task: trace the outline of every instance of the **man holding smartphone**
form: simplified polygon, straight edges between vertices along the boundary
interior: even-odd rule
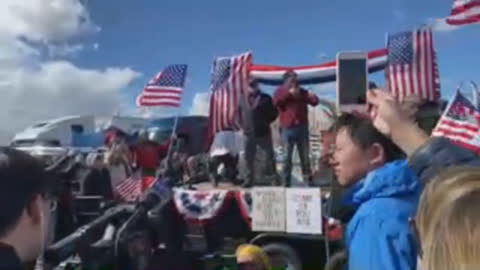
[[[292,158],[294,146],[296,146],[299,154],[304,181],[306,181],[311,185],[313,180],[311,170],[309,158],[309,132],[308,109],[308,105],[315,106],[319,104],[319,98],[312,92],[301,88],[298,81],[297,74],[293,71],[287,71],[284,75],[284,83],[275,92],[273,101],[280,113],[280,126],[282,139],[287,150],[287,155],[284,167],[283,166],[284,182],[285,186],[289,187],[291,184]]]

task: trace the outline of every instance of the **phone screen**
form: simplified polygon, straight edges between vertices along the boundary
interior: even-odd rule
[[[338,62],[338,92],[339,104],[366,104],[367,76],[366,63],[366,59],[339,59]]]

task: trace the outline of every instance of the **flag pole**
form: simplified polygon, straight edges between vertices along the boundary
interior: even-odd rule
[[[470,84],[471,84],[473,97],[472,100],[476,109],[480,109],[480,99],[478,87],[476,83],[472,80],[471,79]]]
[[[170,138],[170,142],[168,148],[167,157],[167,164],[170,164],[173,146],[174,137],[176,136],[177,129],[178,125],[178,121],[180,112],[180,105],[177,110],[177,113],[174,119],[174,123],[172,129],[171,137]],[[183,92],[185,91],[182,91],[181,100],[183,100]],[[183,88],[186,89],[186,82]]]

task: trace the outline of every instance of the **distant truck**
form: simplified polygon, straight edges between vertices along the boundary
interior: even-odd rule
[[[146,128],[151,120],[139,117],[115,116],[105,117],[83,116],[68,116],[40,122],[39,122],[27,128],[23,131],[16,134],[11,142],[11,146],[16,147],[44,146],[57,147],[67,147],[72,146],[73,142],[74,134],[81,135],[89,135],[103,132],[111,127],[116,127],[128,133],[133,133],[141,129]]]
[[[10,146],[17,147],[43,146],[56,147],[64,147],[71,146],[72,143],[73,133],[87,134],[95,132],[95,120],[93,116],[68,116],[45,121],[39,122],[27,128],[23,131],[15,135]]]
[[[208,117],[202,116],[179,116],[176,132],[179,135],[187,136],[188,140],[188,149],[186,149],[189,154],[196,154],[207,151],[208,145],[207,146]],[[150,135],[150,139],[160,143],[170,138],[174,125],[175,117],[155,119],[150,121],[147,129]]]
[[[11,142],[11,147],[23,148],[27,148],[39,146],[48,147],[57,147],[61,148],[78,147],[73,142],[80,137],[85,138],[95,137],[95,143],[90,143],[90,140],[79,146],[93,148],[100,147],[103,142],[103,132],[112,127],[117,128],[131,135],[142,129],[148,130],[153,140],[162,142],[170,138],[175,121],[174,117],[150,119],[138,117],[118,116],[103,117],[85,116],[68,116],[39,122],[16,134]],[[208,117],[200,116],[180,116],[178,120],[177,130],[177,134],[187,135],[189,142],[189,153],[194,154],[205,151],[207,139]]]

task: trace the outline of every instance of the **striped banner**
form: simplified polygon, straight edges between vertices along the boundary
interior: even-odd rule
[[[298,75],[300,83],[307,84],[333,82],[336,80],[336,60],[319,65],[307,66],[289,67],[279,66],[257,65],[252,64],[249,69],[251,76],[257,78],[262,83],[272,85],[279,85],[283,83],[283,75],[286,71],[291,70],[295,71]],[[370,51],[368,54],[368,68],[370,73],[380,71],[385,68],[387,61],[387,49],[380,49],[378,50]]]

